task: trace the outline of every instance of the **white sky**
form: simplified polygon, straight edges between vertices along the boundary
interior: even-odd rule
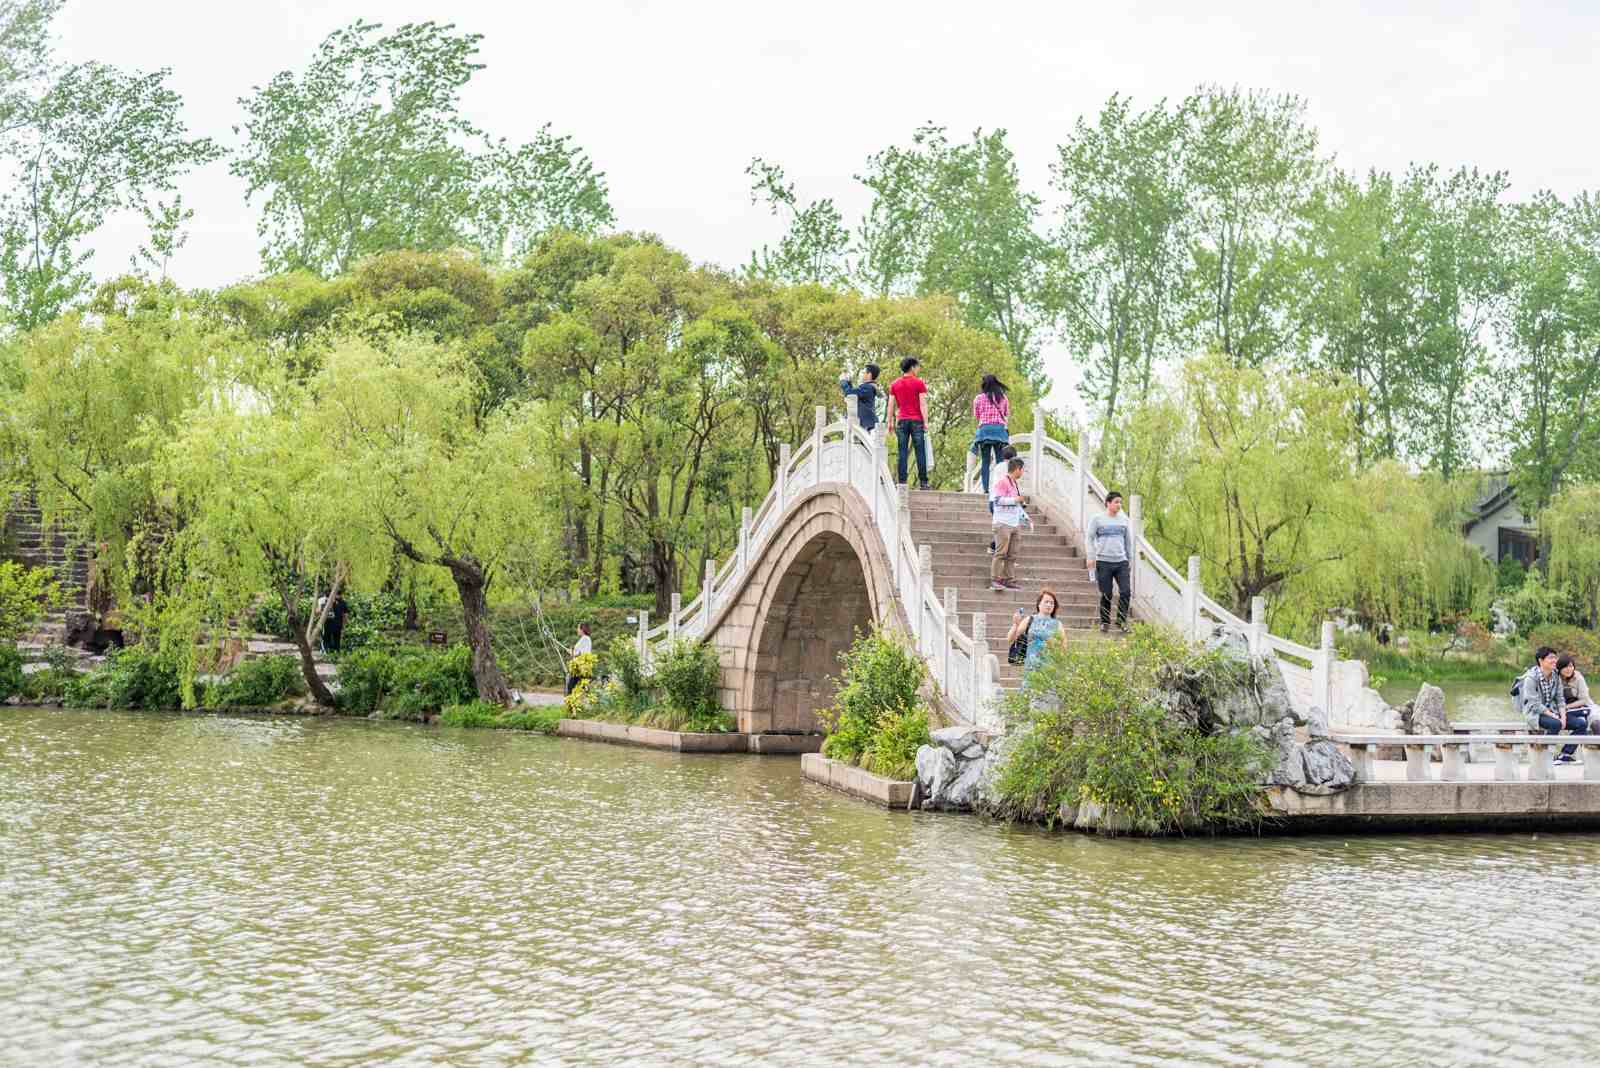
[[[391,26],[433,18],[483,35],[482,70],[464,94],[467,117],[493,135],[524,141],[546,122],[575,138],[606,173],[620,226],[656,232],[698,260],[734,265],[780,234],[783,223],[749,201],[745,166],[754,154],[782,163],[804,199],[833,195],[852,222],[867,200],[852,176],[870,155],[931,119],[962,135],[975,127],[1006,127],[1028,179],[1048,199],[1048,165],[1076,119],[1119,91],[1142,103],[1186,94],[1203,81],[1302,94],[1327,149],[1348,169],[1403,169],[1411,160],[1509,170],[1516,197],[1546,186],[1564,195],[1600,187],[1595,54],[1600,50],[1600,3],[1340,3],[1018,3],[724,2],[720,0],[585,0],[557,3],[282,0],[218,2],[71,0],[57,23],[62,57],[146,69],[169,66],[193,130],[236,145],[237,99],[284,68],[300,68],[327,33],[362,16]],[[196,217],[171,273],[184,286],[215,286],[259,271],[256,214],[223,161],[190,176],[181,188]],[[143,233],[119,224],[97,236],[93,268],[103,276],[122,270]],[[1055,345],[1046,360],[1058,384],[1051,401],[1069,404],[1070,356]]]

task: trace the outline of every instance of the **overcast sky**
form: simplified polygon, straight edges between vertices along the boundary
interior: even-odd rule
[[[545,122],[576,139],[606,173],[620,226],[657,232],[698,260],[737,265],[783,226],[750,200],[744,168],[753,154],[782,163],[804,199],[832,195],[852,221],[866,202],[853,177],[867,156],[931,120],[958,132],[1005,126],[1027,177],[1044,194],[1054,150],[1080,115],[1091,114],[1115,91],[1147,103],[1211,83],[1293,92],[1305,96],[1325,149],[1348,169],[1403,169],[1411,160],[1508,170],[1517,197],[1545,186],[1563,194],[1600,187],[1596,112],[1600,3],[1216,3],[876,3],[866,0],[773,4],[695,0],[581,0],[557,3],[282,0],[229,2],[71,0],[57,23],[63,57],[139,68],[170,67],[193,130],[236,145],[237,99],[282,69],[302,67],[327,33],[360,17],[392,25],[435,18],[484,35],[481,71],[464,94],[467,117],[493,135],[525,141]],[[259,271],[256,213],[223,161],[189,177],[181,188],[196,217],[171,273],[184,286],[215,286]],[[102,276],[120,270],[143,235],[131,226],[113,226],[97,237],[94,267]],[[1047,361],[1058,380],[1072,380],[1065,352],[1054,346]]]

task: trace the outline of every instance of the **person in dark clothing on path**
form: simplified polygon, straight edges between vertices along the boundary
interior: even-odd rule
[[[898,455],[896,484],[905,484],[908,476],[908,451],[914,444],[920,489],[929,490],[927,464],[926,421],[922,406],[922,397],[927,391],[927,385],[916,373],[920,363],[915,357],[908,357],[901,362],[902,375],[889,387],[889,422],[896,427]]]
[[[848,376],[841,376],[840,381],[841,389],[845,397],[856,397],[858,406],[858,423],[864,430],[871,431],[875,429],[877,423],[876,410],[876,401],[878,394],[877,380],[880,374],[880,367],[875,364],[867,364],[864,369],[862,381],[859,385],[851,386]]]
[[[579,626],[579,637],[570,651],[571,659],[575,661],[577,657],[593,653],[593,646],[591,633],[592,629],[588,622],[581,622]],[[570,695],[580,683],[582,676],[573,672],[568,676],[566,693]]]
[[[1122,495],[1114,490],[1107,494],[1105,501],[1107,513],[1093,518],[1088,525],[1086,536],[1087,569],[1090,575],[1096,582],[1100,591],[1099,610],[1099,626],[1102,633],[1109,631],[1113,582],[1117,588],[1119,596],[1117,623],[1119,630],[1126,630],[1131,598],[1129,586],[1130,564],[1133,553],[1131,529],[1125,516],[1121,515]]]
[[[350,608],[341,593],[328,609],[323,631],[323,648],[330,653],[337,652],[341,649],[343,625]]]

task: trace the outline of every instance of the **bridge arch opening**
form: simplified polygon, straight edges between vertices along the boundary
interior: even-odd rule
[[[758,621],[753,643],[753,684],[740,728],[749,732],[820,733],[824,730],[817,713],[831,705],[838,688],[839,653],[848,648],[858,631],[870,630],[873,620],[872,598],[863,564],[852,544],[836,532],[820,532],[806,542],[792,558],[780,579],[772,588],[766,611]]]

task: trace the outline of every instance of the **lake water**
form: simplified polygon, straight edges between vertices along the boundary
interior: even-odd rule
[[[1508,676],[1504,682],[1446,682],[1437,684],[1445,691],[1447,717],[1453,721],[1511,721],[1519,718],[1512,713],[1509,691],[1513,678]],[[1421,683],[1388,683],[1379,692],[1392,707],[1417,698]]]
[[[512,734],[339,721],[0,710],[0,1062],[9,1065],[727,1064],[1579,1064],[1600,1061],[1593,997],[1600,942],[1583,931],[1600,855],[1600,835],[1536,835],[1135,841],[1044,833],[965,817],[882,812],[801,780],[793,758],[693,757]]]

